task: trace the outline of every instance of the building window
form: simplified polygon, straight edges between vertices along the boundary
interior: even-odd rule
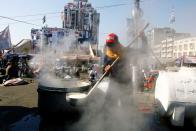
[[[182,45],[179,45],[179,50],[182,51]]]
[[[174,58],[177,58],[177,53],[174,53]]]
[[[194,43],[190,43],[189,46],[189,48],[193,50],[195,47]]]
[[[193,52],[189,52],[189,56],[194,56],[194,53]]]
[[[184,50],[187,50],[188,48],[187,44],[184,44]]]
[[[180,53],[178,53],[178,57],[181,57],[183,55]]]
[[[174,50],[177,51],[177,46],[174,46]]]
[[[163,50],[161,51],[166,51],[166,47],[165,47],[161,49]]]
[[[161,57],[164,58],[166,57],[166,53],[162,53]]]
[[[183,52],[183,56],[187,56],[187,52]]]
[[[172,58],[170,57],[172,57],[172,53],[170,51],[168,54],[168,57]]]

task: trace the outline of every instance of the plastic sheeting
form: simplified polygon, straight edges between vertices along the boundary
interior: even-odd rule
[[[159,77],[157,78],[155,90],[155,99],[160,101],[166,112],[171,102],[181,102],[196,103],[196,68],[187,68],[183,67],[177,72],[172,72],[160,71],[159,73]]]

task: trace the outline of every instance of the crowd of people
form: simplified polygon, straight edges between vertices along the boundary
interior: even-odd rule
[[[30,57],[26,55],[21,55],[21,56],[17,54],[8,54],[10,53],[5,54],[2,52],[0,52],[0,76],[1,84],[5,81],[16,78],[23,77],[32,77],[31,69],[30,68],[28,64],[28,59],[29,61]]]

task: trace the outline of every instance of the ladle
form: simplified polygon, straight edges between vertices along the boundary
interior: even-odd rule
[[[76,99],[80,99],[81,100],[87,98],[98,85],[103,79],[106,75],[108,73],[108,69],[100,78],[96,83],[87,94],[85,93],[67,93],[68,100],[69,99],[71,100]],[[133,39],[127,47],[130,47],[132,44],[133,43],[137,40],[138,36],[139,38],[140,36],[149,25],[149,23],[147,23],[137,36]],[[119,57],[118,57],[112,62],[114,63],[112,63],[110,68],[114,66],[113,65],[119,60]]]

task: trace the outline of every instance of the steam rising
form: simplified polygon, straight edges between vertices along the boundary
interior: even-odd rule
[[[76,44],[76,39],[74,35],[75,34],[70,34],[69,37],[65,37],[57,41],[59,42],[55,43],[49,43],[45,42],[47,41],[42,35],[42,39],[38,46],[40,47],[40,54],[37,54],[33,59],[31,62],[32,63],[31,66],[36,69],[37,68],[38,70],[41,69],[39,73],[39,83],[43,85],[54,86],[63,86],[61,80],[58,78],[56,76],[54,72],[56,64],[56,61],[61,58],[65,55],[71,52],[71,51],[74,52],[73,50],[69,50],[72,48],[73,49]]]
[[[131,79],[129,84],[120,83],[110,78],[110,82],[105,85],[101,85],[97,88],[93,92],[88,99],[88,101],[84,108],[84,113],[82,119],[77,123],[73,126],[72,130],[75,131],[139,131],[150,130],[147,124],[149,124],[141,112],[139,112],[135,104],[136,100],[133,93],[134,88],[143,88],[138,84],[132,83]],[[150,54],[148,48],[147,49],[148,44],[145,40],[145,33],[143,36],[138,38],[132,45],[129,53],[127,53],[127,62],[130,61],[129,68],[123,68],[126,72],[131,74],[131,70],[135,65],[139,70],[132,77],[137,77],[136,83],[142,82],[142,69],[147,68],[152,59],[150,61],[149,58]],[[130,24],[128,30],[128,45],[138,34],[140,30],[144,25],[144,21],[139,18]],[[104,91],[100,89],[105,87],[103,86],[108,86],[108,88]],[[125,74],[121,74],[122,76]]]
[[[71,130],[76,131],[140,131],[149,130],[147,125],[148,123],[142,113],[138,111],[137,107],[135,104],[136,100],[133,93],[134,88],[142,88],[140,87],[135,87],[131,80],[129,84],[120,83],[111,78],[108,84],[106,80],[104,85],[99,85],[88,98],[88,102],[83,108],[84,112],[83,116],[79,122],[72,126]],[[136,66],[139,69],[135,76],[139,75],[141,78],[141,69],[147,66],[149,61],[145,59],[149,57],[149,53],[147,48],[146,41],[140,37],[131,47],[130,51],[132,52],[127,53],[127,62],[130,61],[129,68],[122,68],[127,73],[131,73],[132,66]],[[138,31],[144,26],[144,22],[142,21],[137,23],[137,26],[133,25],[129,25],[132,27],[133,31],[128,31],[131,32]],[[129,33],[129,38],[133,38],[138,34],[130,35]],[[138,79],[134,82],[142,82],[141,79]],[[108,88],[104,90],[101,88]],[[138,83],[136,86],[140,86]],[[125,74],[121,74],[122,76]]]
[[[131,79],[129,84],[120,83],[112,79],[111,78],[108,84],[106,81],[93,91],[87,99],[87,103],[86,103],[80,107],[83,111],[82,118],[76,123],[71,127],[71,131],[141,131],[146,130],[145,120],[141,112],[138,111],[134,101],[133,88],[136,88],[131,84]],[[55,46],[50,46],[43,44],[45,40],[42,40],[41,47],[41,51],[40,55],[33,60],[36,61],[41,61],[39,66],[43,66],[41,72],[39,76],[39,81],[42,85],[51,86],[63,86],[61,80],[58,79],[54,74],[55,61],[61,56],[65,54],[70,53],[70,47],[73,47],[75,45],[76,39],[73,35],[60,40]],[[139,39],[135,45],[133,52],[126,57],[129,57],[132,65],[139,66],[144,65],[143,50],[137,50],[143,48],[141,40],[139,45]],[[140,21],[136,26],[131,26],[133,30],[129,32],[137,31],[143,27]],[[71,50],[71,53],[79,51]],[[130,69],[125,71],[130,73]],[[138,34],[134,34],[133,37]],[[106,87],[107,89],[102,90]],[[84,46],[80,48],[85,48]]]
[[[131,87],[130,85],[118,84],[120,83],[113,81],[115,80],[110,80],[109,83],[105,81],[97,88],[95,90],[90,96],[87,103],[84,107],[84,113],[82,118],[79,122],[72,126],[71,131],[140,131],[145,129],[146,131],[145,121],[143,116],[141,112],[138,112],[138,111],[135,105]]]

